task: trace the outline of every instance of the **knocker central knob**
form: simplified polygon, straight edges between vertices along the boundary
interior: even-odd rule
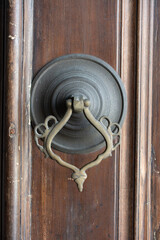
[[[90,105],[90,100],[88,99],[83,99],[85,98],[81,95],[74,95],[76,96],[72,96],[73,101],[72,105],[73,103],[73,111],[76,112],[82,112],[84,109],[84,107],[89,107]],[[68,102],[67,103],[68,105]]]

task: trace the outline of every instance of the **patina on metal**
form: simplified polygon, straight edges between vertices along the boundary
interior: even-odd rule
[[[89,55],[79,54],[71,54],[59,58],[52,61],[42,68],[35,78],[32,85],[31,103],[32,123],[35,127],[35,141],[40,150],[48,157],[55,160],[61,165],[70,169],[73,171],[72,178],[77,184],[80,192],[82,192],[84,183],[87,177],[86,171],[91,168],[97,165],[104,159],[111,155],[113,150],[120,144],[121,132],[121,128],[126,114],[127,106],[127,99],[124,87],[120,78],[113,68],[100,59]],[[106,147],[103,153],[99,154],[95,160],[79,168],[72,164],[65,162],[59,155],[54,152],[53,148],[68,153],[89,153],[97,150],[105,146]],[[40,143],[39,139],[43,139]]]
[[[112,155],[112,151],[120,144],[121,129],[119,124],[115,123],[111,123],[111,122],[106,116],[102,116],[99,121],[94,118],[89,109],[90,103],[89,99],[84,99],[82,95],[78,96],[73,96],[71,99],[67,99],[66,102],[67,110],[63,118],[58,122],[54,116],[48,116],[45,120],[45,122],[37,125],[34,130],[35,132],[35,139],[36,143],[39,148],[46,156],[51,158],[57,161],[61,165],[70,169],[73,171],[72,178],[77,184],[80,192],[84,191],[83,190],[83,185],[87,177],[86,171],[91,168],[97,165],[104,159]],[[99,155],[97,157],[94,161],[90,162],[81,168],[80,169],[75,166],[64,161],[61,157],[54,153],[52,146],[52,142],[57,134],[58,134],[67,123],[71,117],[73,112],[79,112],[77,113],[83,112],[86,118],[101,135],[104,139],[106,146],[105,151]],[[39,139],[43,139],[43,145],[39,144]],[[113,141],[116,140],[116,142]]]
[[[48,116],[55,116],[58,122],[60,123],[67,110],[66,104],[66,99],[72,98],[72,96],[83,96],[84,101],[88,99],[91,101],[90,110],[95,119],[99,119],[103,116],[106,116],[111,122],[115,122],[122,127],[123,122],[126,114],[127,104],[127,100],[125,90],[121,79],[111,66],[99,58],[83,54],[73,54],[69,55],[63,56],[52,61],[45,65],[40,71],[35,78],[32,85],[31,104],[32,125],[35,126],[41,123],[43,123]],[[74,110],[71,116],[59,133],[56,135],[52,141],[52,146],[59,151],[70,153],[88,153],[96,151],[105,146],[105,141],[101,134],[88,121],[81,110],[83,102],[74,98]]]

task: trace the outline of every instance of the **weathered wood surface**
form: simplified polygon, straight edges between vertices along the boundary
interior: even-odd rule
[[[132,1],[128,0],[91,0],[35,0],[16,0],[14,1],[3,1],[6,9],[3,16],[5,28],[3,42],[5,42],[5,67],[1,67],[4,74],[4,80],[1,86],[1,93],[5,102],[3,112],[3,149],[2,153],[3,161],[3,191],[4,195],[2,207],[3,212],[2,239],[26,240],[31,239],[39,239],[46,240],[51,239],[60,240],[97,239],[148,240],[160,238],[159,187],[159,171],[160,167],[159,154],[159,52],[160,45],[159,34],[160,3],[155,0]],[[42,153],[38,149],[31,134],[32,130],[30,120],[30,93],[31,81],[41,67],[54,58],[71,53],[84,53],[94,55],[108,62],[121,76],[127,90],[128,102],[128,113],[123,127],[121,147],[113,154],[112,158],[106,159],[98,166],[88,171],[88,178],[85,184],[83,193],[79,193],[75,183],[70,181],[71,171],[60,166],[53,160],[44,158]],[[97,153],[85,155],[72,155],[60,153],[64,160],[81,166],[86,162],[95,159]]]
[[[30,232],[31,216],[31,139],[30,132],[31,134],[30,113],[30,91],[32,75],[32,56],[33,54],[32,47],[33,1],[14,0],[16,1],[4,1],[4,27],[5,25],[4,38],[5,43],[4,72],[3,97],[4,97],[3,116],[4,117],[3,134],[3,195],[4,193],[2,208],[3,213],[2,234],[2,239],[8,240],[12,239],[16,240],[21,239],[30,239],[31,231]]]
[[[133,1],[124,0],[122,3],[122,17],[121,40],[121,77],[124,83],[127,93],[128,106],[126,119],[123,126],[122,133],[122,138],[120,148],[120,157],[119,180],[119,240],[129,239],[133,239],[134,229],[134,223],[133,219],[134,211],[134,179],[135,169],[134,171],[135,163],[134,161],[135,157],[135,128],[136,112],[135,107],[136,85],[136,59],[137,55],[136,48],[137,18],[137,2]]]
[[[134,128],[135,118],[133,118],[135,106],[133,101],[129,102],[129,109],[128,122],[125,128],[125,138],[123,141],[123,147],[127,148],[127,142],[130,143],[131,149],[126,150],[129,157],[125,155],[126,149],[122,148],[121,153],[124,159],[119,169],[120,152],[118,151],[110,158],[102,162],[99,166],[88,171],[88,178],[85,184],[83,193],[79,193],[76,186],[73,182],[68,180],[71,174],[70,170],[61,167],[56,163],[49,159],[45,159],[33,141],[32,193],[32,238],[51,239],[109,239],[117,239],[118,235],[118,224],[120,224],[122,235],[121,239],[128,238],[132,239],[133,235],[133,177],[134,169],[133,164],[134,160],[133,147]],[[131,45],[130,40],[135,34],[135,13],[132,12],[137,8],[135,4],[128,6],[132,15],[134,20],[129,24],[127,34],[131,34],[126,42],[126,36],[123,40],[123,50],[121,45],[122,31],[121,19],[122,13],[122,5],[120,1],[113,1],[109,0],[105,1],[100,0],[86,1],[87,0],[77,1],[73,0],[69,1],[49,1],[37,0],[34,6],[34,56],[33,65],[34,75],[49,61],[59,56],[72,53],[82,53],[94,55],[101,58],[106,61],[115,69],[120,73],[121,71],[121,50],[123,53],[124,59],[122,72],[130,99],[134,99],[135,74],[134,76],[135,48],[135,44]],[[88,155],[69,155],[61,153],[62,158],[79,166],[83,165],[88,159],[94,159],[97,153]],[[121,198],[120,204],[121,208],[120,222],[118,222],[119,213],[118,209],[119,199],[118,191],[119,187],[119,173],[120,175],[122,189],[120,190]],[[126,50],[125,41],[132,54],[126,57]],[[127,10],[123,5],[125,17],[131,17],[127,14]],[[128,225],[128,214],[130,217],[130,226],[126,225],[126,221]],[[126,28],[127,24],[123,18],[124,27]],[[131,177],[127,187],[126,186],[129,177]],[[129,192],[124,192],[125,187]],[[130,60],[130,66],[127,65]]]
[[[153,89],[152,94],[153,92],[153,96],[152,123],[152,175],[152,208],[152,235],[153,239],[157,240],[160,239],[160,77],[159,79],[160,70],[159,66],[160,62],[160,32],[159,28],[160,20],[160,3],[159,1],[155,1],[154,9],[154,22],[153,47],[154,45],[153,52]]]
[[[143,239],[148,240],[153,239],[153,234],[151,226],[152,219],[151,214],[151,185],[152,163],[151,153],[152,131],[152,102],[153,62],[153,29],[154,5],[154,1],[147,0],[138,1],[137,30],[137,80],[136,89],[137,87],[136,96],[136,128],[135,163],[135,225],[134,223],[135,230],[134,239],[139,240]]]

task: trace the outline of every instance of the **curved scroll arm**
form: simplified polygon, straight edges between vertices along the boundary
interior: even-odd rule
[[[105,116],[101,117],[99,121],[94,118],[89,109],[90,104],[90,100],[85,100],[81,97],[75,97],[73,100],[69,99],[66,101],[67,109],[66,113],[60,122],[53,116],[49,116],[46,118],[44,123],[38,124],[35,128],[35,139],[36,143],[39,148],[46,156],[51,158],[57,161],[61,165],[65,167],[69,168],[73,171],[72,178],[77,184],[80,192],[84,191],[83,190],[83,184],[87,177],[86,171],[91,168],[97,165],[104,159],[112,155],[112,151],[120,144],[120,139],[121,131],[120,126],[116,123],[111,123],[109,119]],[[83,111],[85,116],[88,120],[100,133],[103,136],[106,143],[106,148],[104,152],[97,156],[95,160],[87,164],[80,169],[73,165],[66,162],[59,156],[53,152],[52,147],[52,142],[54,138],[69,120],[72,114],[73,110],[78,112]],[[44,140],[44,144],[42,145],[39,144],[39,140],[40,138]],[[49,123],[51,120],[55,122],[50,128]],[[117,141],[118,142],[114,143],[115,137],[118,137]]]

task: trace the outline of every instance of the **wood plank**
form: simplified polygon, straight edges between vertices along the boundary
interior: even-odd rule
[[[2,215],[3,203],[2,199],[3,183],[3,159],[3,152],[2,148],[3,140],[3,103],[3,96],[4,72],[4,52],[5,44],[4,33],[5,27],[4,20],[5,16],[4,5],[4,1],[1,1],[0,4],[0,30],[1,34],[0,39],[0,76],[1,79],[0,84],[0,116],[1,114],[0,123],[0,154],[1,158],[0,165],[0,238],[2,238],[2,221],[3,223]]]
[[[160,84],[159,77],[160,71],[159,67],[160,59],[159,55],[160,53],[160,33],[159,29],[160,17],[160,2],[158,1],[153,1],[155,2],[154,9],[154,24],[153,45],[154,45],[153,52],[153,104],[152,117],[153,115],[152,122],[153,129],[152,136],[152,162],[153,166],[152,171],[152,235],[153,239],[157,240],[160,239],[160,149],[159,145],[160,141],[160,110],[159,112],[160,106]]]
[[[54,161],[49,159],[45,159],[42,154],[37,148],[33,141],[32,206],[32,239],[54,239],[58,240],[73,239],[117,239],[118,227],[118,191],[119,151],[110,158],[104,161],[98,166],[88,171],[88,178],[85,184],[83,193],[79,193],[76,186],[72,181],[68,181],[71,175],[71,171],[60,166]],[[65,54],[74,53],[84,53],[94,55],[105,60],[116,69],[118,69],[117,62],[117,58],[120,59],[120,53],[119,49],[120,45],[117,32],[121,23],[117,17],[119,9],[118,6],[119,1],[76,0],[56,0],[52,1],[36,0],[34,7],[34,54],[33,67],[35,75],[39,69],[52,59]],[[89,159],[94,159],[97,154],[81,155],[70,155],[59,153],[64,160],[81,165]]]
[[[31,149],[30,132],[31,128],[29,120],[30,118],[30,91],[32,75],[32,22],[32,9],[33,0],[25,1],[14,0],[16,1],[5,1],[6,17],[5,19],[6,23],[6,28],[5,35],[6,33],[5,64],[4,89],[4,97],[5,101],[4,110],[4,134],[3,151],[4,173],[3,179],[4,183],[4,189],[3,224],[2,229],[3,227],[2,238],[5,239],[12,239],[16,240],[23,239],[30,239],[31,200],[30,192],[31,188]]]
[[[31,128],[30,105],[30,94],[32,77],[33,59],[33,4],[34,0],[23,1],[23,64],[22,68],[23,70],[23,74],[21,80],[21,239],[27,240],[31,239],[31,222],[32,208],[31,203],[32,199],[31,190],[32,181],[31,177],[32,173],[32,138],[31,134],[32,128]]]
[[[20,67],[22,62],[22,47],[23,43],[22,26],[22,14],[23,16],[22,2],[16,1],[12,2],[6,2],[6,17],[7,21],[6,28],[6,60],[5,87],[5,108],[4,117],[5,115],[4,146],[3,150],[4,156],[4,178],[5,200],[4,210],[3,235],[3,239],[20,239],[20,177],[21,179],[20,170],[21,161],[20,152],[17,146],[20,146],[20,140],[19,135],[20,131],[20,110],[21,106],[20,99],[21,92],[20,83],[21,79],[22,71]]]
[[[136,135],[136,177],[135,182],[136,186],[135,199],[135,238],[136,240],[147,239],[147,240],[152,239],[151,222],[151,171],[152,167],[151,162],[151,147],[152,125],[152,76],[153,68],[152,70],[153,48],[153,27],[154,5],[154,1],[147,0],[143,0],[138,2],[138,35],[137,42],[138,46],[137,53],[138,53],[137,58],[137,104],[136,112],[137,110]]]
[[[122,3],[122,26],[121,33],[122,37],[121,44],[121,77],[124,83],[126,89],[128,102],[127,116],[122,130],[122,138],[120,148],[120,158],[119,181],[119,239],[124,240],[133,239],[134,229],[134,222],[133,218],[134,210],[134,171],[135,149],[135,124],[136,120],[135,107],[136,85],[136,50],[137,18],[137,5],[136,1],[123,0]]]

